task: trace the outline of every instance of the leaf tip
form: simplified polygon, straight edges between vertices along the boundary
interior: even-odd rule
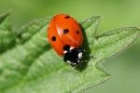
[[[11,14],[11,10],[9,10],[9,11],[4,13],[0,15],[0,23],[1,23]]]

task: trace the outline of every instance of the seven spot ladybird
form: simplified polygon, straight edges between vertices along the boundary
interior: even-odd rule
[[[82,45],[83,41],[82,31],[80,26],[75,20],[75,19],[70,16],[66,14],[59,14],[55,16],[54,16],[50,22],[49,26],[48,27],[48,40],[51,45],[55,51],[56,51],[58,55],[65,57],[63,58],[65,62],[68,62],[71,66],[75,66],[79,64],[81,61],[81,60],[83,53],[83,49],[79,47]]]

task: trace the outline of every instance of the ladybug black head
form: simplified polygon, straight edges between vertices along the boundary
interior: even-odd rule
[[[83,49],[79,48],[75,48],[71,47],[65,51],[64,50],[65,55],[64,53],[64,58],[63,58],[65,62],[67,62],[72,66],[74,67],[80,63],[83,53]]]

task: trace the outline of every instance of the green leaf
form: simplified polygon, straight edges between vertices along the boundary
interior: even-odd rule
[[[130,46],[135,40],[140,30],[136,27],[132,27],[122,28],[111,31],[103,32],[105,33],[96,34],[98,25],[100,21],[101,17],[99,16],[94,16],[80,23],[82,28],[83,28],[84,40],[83,48],[86,49],[85,56],[85,61],[78,67],[74,68],[64,63],[61,57],[58,56],[50,46],[46,37],[46,32],[48,23],[51,18],[46,18],[37,20],[30,23],[23,27],[21,30],[15,31],[15,45],[11,48],[9,48],[0,54],[0,92],[3,93],[51,93],[58,92],[56,93],[72,92],[76,93],[78,92],[82,92],[91,87],[101,83],[107,80],[111,76],[105,72],[99,64],[99,62],[116,54],[120,52]],[[0,43],[3,45],[6,43]],[[11,38],[10,36],[6,38]],[[7,37],[2,37],[5,38]]]
[[[47,18],[35,20],[24,26],[23,26],[21,30],[17,32],[16,33],[18,40],[19,43],[23,43],[27,41],[40,31],[43,27],[45,27],[48,22],[50,19],[48,16]]]
[[[135,42],[137,37],[139,34],[140,29],[136,27],[123,27],[125,28],[121,28],[110,31],[105,31],[107,32],[102,33],[96,37],[99,38],[94,40],[94,44],[92,48],[91,49],[95,58],[93,61],[96,62],[100,62],[100,61],[105,59],[106,58],[110,57],[119,53],[123,51],[129,47]]]
[[[7,50],[8,49],[12,48],[15,44],[15,38],[16,38],[14,33],[11,28],[10,20],[9,16],[9,12],[7,13],[6,13],[2,15],[0,15],[0,54]]]

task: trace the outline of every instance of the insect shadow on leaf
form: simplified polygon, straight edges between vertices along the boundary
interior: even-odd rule
[[[85,33],[85,28],[83,28],[80,24],[80,26],[82,30],[83,37],[84,39],[83,38],[83,43],[81,47],[84,51],[83,56],[82,60],[81,58],[81,63],[76,66],[75,69],[79,71],[84,71],[82,70],[86,69],[89,59],[90,61],[91,55],[90,57],[91,50],[90,52],[89,44],[87,38],[86,31]]]

